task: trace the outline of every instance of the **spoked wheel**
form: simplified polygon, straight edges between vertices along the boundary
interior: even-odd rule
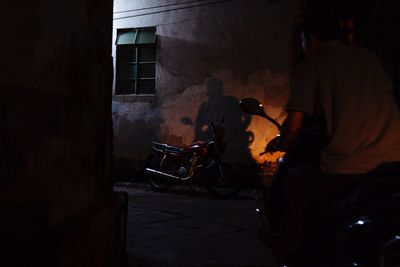
[[[235,195],[240,191],[241,181],[239,176],[238,171],[233,165],[226,163],[221,163],[216,162],[208,166],[204,175],[205,180],[207,189],[213,194],[220,197],[227,197]]]
[[[150,175],[149,180],[152,190],[159,192],[164,192],[168,190],[170,188],[172,181],[168,178],[163,177],[155,175]]]
[[[164,192],[168,190],[171,185],[172,181],[168,178],[160,176],[153,174],[148,174],[149,179],[149,183],[153,191]],[[160,160],[161,162],[161,156],[157,153],[152,153],[148,156],[146,166],[152,169],[159,170]]]

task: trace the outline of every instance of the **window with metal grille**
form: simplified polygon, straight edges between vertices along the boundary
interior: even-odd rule
[[[116,49],[116,86],[115,95],[147,95],[155,94],[156,66],[156,30],[155,26],[150,28],[143,28],[121,29],[117,30]]]

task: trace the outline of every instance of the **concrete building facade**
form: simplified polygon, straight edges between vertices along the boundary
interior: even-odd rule
[[[298,38],[300,16],[320,10],[328,10],[345,21],[349,19],[355,23],[353,41],[370,48],[379,56],[393,81],[399,96],[399,85],[397,71],[398,53],[395,45],[399,39],[391,33],[395,28],[396,17],[393,12],[396,1],[388,0],[353,1],[273,0],[231,0],[219,1],[213,0],[195,1],[189,0],[139,1],[114,0],[113,34],[114,82],[113,100],[114,143],[114,159],[144,160],[150,149],[150,141],[154,140],[180,146],[188,145],[194,141],[207,138],[207,123],[211,121],[218,124],[222,122],[226,132],[227,152],[224,159],[236,163],[261,163],[275,160],[280,154],[259,156],[265,145],[277,132],[276,128],[261,118],[251,117],[241,112],[236,102],[245,97],[255,97],[262,102],[271,116],[279,121],[283,120],[285,116],[283,106],[287,98],[291,74],[301,60],[301,52]],[[116,53],[118,32],[127,29],[139,29],[153,26],[156,32],[155,86],[153,94],[119,94],[115,89],[118,74]]]
[[[178,1],[174,0],[156,1],[136,1],[114,0],[113,43],[114,66],[118,65],[117,52],[118,32],[124,29],[156,27],[156,78],[154,94],[118,94],[114,84],[113,110],[114,134],[114,159],[144,160],[149,152],[151,140],[165,142],[179,146],[188,145],[194,141],[206,139],[209,134],[207,130],[207,123],[212,121],[224,127],[227,150],[224,157],[228,161],[238,163],[262,162],[270,159],[259,156],[269,138],[275,137],[277,129],[262,118],[249,117],[239,109],[238,100],[245,97],[255,97],[265,104],[268,113],[274,118],[280,121],[285,117],[283,106],[287,97],[290,75],[299,54],[295,31],[300,12],[300,2],[296,0],[269,1],[263,0],[239,1]],[[115,67],[114,81],[118,80],[118,71]]]

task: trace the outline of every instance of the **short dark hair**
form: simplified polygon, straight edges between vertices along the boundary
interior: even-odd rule
[[[313,34],[320,39],[324,41],[335,40],[335,39],[339,40],[341,32],[339,19],[335,16],[328,14],[313,14],[305,17],[303,21],[302,28],[303,33],[306,38],[308,38],[310,34]]]

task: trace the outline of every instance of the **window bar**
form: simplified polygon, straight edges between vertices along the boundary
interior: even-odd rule
[[[136,46],[135,49],[135,56],[136,54],[135,58],[136,62],[135,61],[136,67],[135,75],[134,90],[134,94],[137,94],[137,84],[139,68],[139,59],[138,50],[139,50]],[[136,39],[138,34],[136,34],[135,41],[136,43]],[[137,29],[136,31],[138,31]]]

